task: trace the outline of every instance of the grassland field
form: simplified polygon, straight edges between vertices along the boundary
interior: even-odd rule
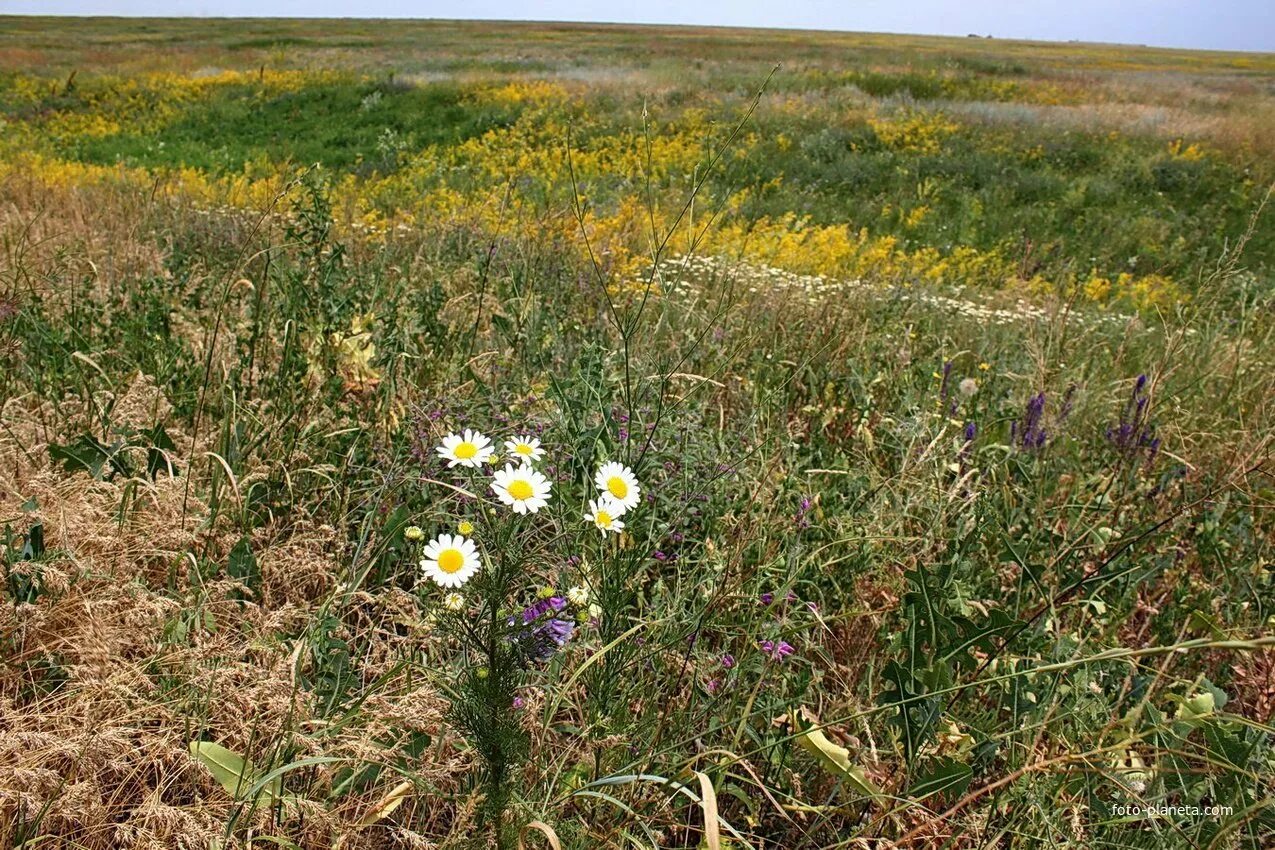
[[[1275,54],[852,33],[447,21],[0,18],[0,841],[13,848],[472,848],[1263,848],[1275,846],[1275,534],[1271,451],[1275,432]]]

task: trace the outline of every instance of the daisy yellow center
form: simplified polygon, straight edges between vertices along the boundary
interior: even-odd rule
[[[464,459],[468,459],[472,458],[477,454],[478,450],[477,446],[473,442],[465,441],[458,444],[454,450],[454,454],[457,458]]]
[[[439,569],[446,573],[451,574],[458,572],[464,566],[464,556],[458,549],[445,549],[438,556],[437,561]]]
[[[595,522],[600,528],[610,528],[612,524],[613,520],[611,516],[608,512],[602,510],[596,511]]]
[[[507,490],[510,496],[515,499],[521,501],[526,500],[532,497],[534,493],[532,485],[525,480],[518,479],[513,481],[508,485]]]
[[[531,455],[533,451],[532,447],[525,443],[519,443],[515,449],[516,453],[523,455]]]
[[[607,483],[607,488],[610,493],[618,499],[622,500],[626,498],[628,493],[628,485],[622,477],[618,476],[612,476]]]

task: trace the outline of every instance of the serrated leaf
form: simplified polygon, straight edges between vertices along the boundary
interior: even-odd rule
[[[38,522],[31,525],[25,537],[25,541],[21,554],[21,561],[33,561],[41,559],[46,554],[43,524]]]
[[[930,768],[921,774],[911,786],[908,793],[913,799],[919,800],[932,795],[946,792],[961,793],[968,787],[973,775],[972,767],[954,759],[938,759]]]
[[[1213,618],[1199,610],[1193,609],[1188,614],[1188,623],[1193,632],[1211,637],[1216,640],[1224,640],[1228,638],[1227,634]]]
[[[146,437],[149,444],[147,451],[147,474],[154,480],[160,471],[165,471],[174,476],[178,474],[174,464],[170,464],[169,453],[175,451],[176,447],[162,425],[157,424],[152,429],[139,432]]]
[[[47,448],[51,460],[60,461],[67,472],[86,471],[94,478],[101,480],[109,467],[110,474],[105,476],[109,478],[118,473],[127,476],[133,473],[125,457],[120,453],[125,444],[121,442],[108,446],[89,433],[84,433],[74,442],[63,445],[50,443]]]

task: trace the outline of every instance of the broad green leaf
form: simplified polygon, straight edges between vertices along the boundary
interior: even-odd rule
[[[147,474],[154,480],[160,471],[165,471],[172,475],[179,474],[170,459],[170,453],[175,451],[176,447],[162,425],[157,424],[152,429],[141,431],[141,435],[147,438],[149,445],[147,449]]]
[[[972,767],[954,759],[944,758],[939,759],[918,777],[909,789],[908,796],[918,800],[938,793],[951,792],[958,794],[964,791],[973,777]]]
[[[226,570],[229,576],[242,582],[251,592],[256,593],[260,585],[260,570],[256,557],[252,550],[249,536],[244,534],[231,550],[228,556]]]
[[[814,756],[824,769],[830,773],[845,779],[858,791],[873,798],[880,797],[882,793],[867,777],[863,770],[851,761],[849,751],[828,739],[821,729],[812,727],[802,722],[797,713],[793,712],[793,721],[795,728],[807,728],[795,738],[798,745]]]
[[[203,741],[195,741],[190,744],[190,753],[211,771],[214,777],[233,798],[240,799],[258,782],[259,774],[251,761],[215,743]],[[276,780],[263,787],[259,795],[266,797],[272,806],[281,796],[281,780]]]
[[[26,535],[21,554],[21,561],[32,561],[42,559],[45,553],[45,545],[43,523],[37,522],[31,525]]]
[[[129,476],[132,471],[126,457],[120,453],[125,444],[121,441],[109,446],[99,440],[91,434],[85,433],[73,442],[65,445],[50,443],[48,449],[50,459],[61,462],[67,472],[87,471],[94,479],[103,479],[109,464],[109,473],[105,477],[110,477],[117,473]]]

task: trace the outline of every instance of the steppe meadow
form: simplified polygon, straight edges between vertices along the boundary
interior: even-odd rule
[[[74,19],[0,17],[0,839],[5,847],[164,850],[449,848],[869,850],[880,848],[1269,848],[1275,845],[1275,209],[1275,55],[988,39],[659,27],[389,21]]]

